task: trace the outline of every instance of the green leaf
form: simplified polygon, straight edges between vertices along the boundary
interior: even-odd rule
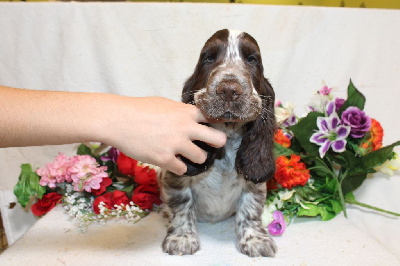
[[[319,156],[319,151],[318,153],[319,146],[315,144],[310,142],[310,139],[313,133],[318,129],[317,124],[317,117],[323,116],[323,114],[316,112],[310,112],[306,117],[302,119],[296,124],[288,128],[294,133],[296,139],[297,139],[304,150],[311,155],[318,156]]]
[[[83,144],[82,144],[78,147],[77,154],[78,155],[88,155],[93,156],[92,152],[90,148],[90,147],[87,146]]]
[[[348,201],[355,201],[355,197],[353,193],[351,191],[349,194],[348,192],[345,196],[345,200]]]
[[[326,221],[330,220],[336,216],[336,214],[331,210],[326,207],[321,207],[320,210],[320,214],[322,219],[320,220],[325,221]]]
[[[343,195],[345,195],[353,191],[359,187],[363,183],[367,176],[367,172],[363,172],[361,173],[349,174],[342,182],[341,184],[343,193]]]
[[[29,203],[31,195],[38,198],[42,198],[43,194],[46,192],[46,188],[39,184],[40,179],[36,172],[32,170],[32,166],[29,164],[21,164],[21,171],[18,182],[14,188],[14,193],[16,196],[19,203],[24,207]]]
[[[342,207],[340,202],[336,200],[332,199],[329,199],[328,201],[332,209],[335,214],[339,214],[342,210]]]
[[[291,155],[296,153],[294,151],[279,144],[278,143],[274,143],[274,154],[276,158],[280,156],[286,156],[290,157]]]
[[[366,99],[364,95],[359,91],[357,89],[354,85],[350,79],[350,82],[348,88],[348,97],[347,99],[339,110],[338,113],[339,117],[341,116],[342,112],[346,110],[348,107],[353,106],[357,107],[361,110],[365,109],[364,108],[365,103]]]
[[[400,145],[400,141],[398,141],[392,144],[371,152],[367,154],[363,157],[362,158],[361,162],[364,169],[372,169],[382,164],[388,159],[389,159],[393,151],[393,147]]]
[[[307,216],[314,217],[320,214],[319,206],[318,208],[316,205],[308,203],[304,203],[305,206],[310,209],[306,209],[302,207],[301,207],[297,213],[298,216]]]

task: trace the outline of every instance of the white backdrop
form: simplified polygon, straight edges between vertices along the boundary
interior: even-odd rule
[[[296,113],[302,114],[313,93],[321,88],[323,80],[329,86],[335,88],[338,96],[344,97],[350,78],[367,97],[365,112],[382,123],[385,130],[384,145],[389,144],[399,139],[398,103],[400,98],[400,10],[355,9],[211,4],[69,3],[0,3],[0,85],[34,89],[105,92],[133,96],[163,96],[179,101],[182,84],[194,69],[201,48],[206,40],[216,31],[223,28],[244,30],[256,38],[261,48],[266,77],[271,81],[277,96],[282,102],[291,101],[296,103]],[[12,243],[34,223],[35,219],[19,207],[8,209],[9,203],[15,201],[12,190],[17,181],[20,163],[31,163],[38,167],[51,160],[60,150],[72,154],[74,145],[52,147],[14,148],[0,150],[0,197],[1,211],[10,243]],[[398,220],[357,208],[350,208],[349,213],[351,222],[400,258]],[[400,212],[400,176],[388,177],[377,174],[356,192],[357,199],[370,204]]]

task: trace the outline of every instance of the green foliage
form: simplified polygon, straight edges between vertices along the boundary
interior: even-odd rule
[[[298,123],[294,125],[289,128],[294,134],[301,146],[307,154],[315,156],[319,156],[319,152],[318,151],[319,147],[315,144],[310,142],[310,139],[313,133],[318,129],[317,124],[317,117],[322,116],[323,114],[316,112],[310,112],[305,118],[301,119]]]
[[[366,99],[364,95],[359,91],[356,88],[352,82],[351,80],[350,83],[348,87],[348,97],[347,99],[339,110],[338,113],[339,117],[341,116],[342,112],[346,110],[348,107],[353,106],[357,107],[361,110],[365,109],[364,108],[365,103]]]
[[[83,144],[82,144],[78,147],[77,154],[78,155],[88,155],[93,156],[93,154],[91,148]]]
[[[39,183],[40,179],[36,172],[32,170],[32,166],[29,164],[21,164],[21,171],[18,182],[14,188],[14,193],[17,198],[19,203],[24,207],[29,203],[31,196],[41,199],[43,195],[46,191],[45,187],[40,186]]]

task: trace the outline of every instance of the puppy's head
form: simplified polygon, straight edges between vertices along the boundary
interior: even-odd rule
[[[182,102],[195,104],[200,109],[204,116],[218,122],[225,123],[239,123],[244,126],[245,130],[241,145],[236,156],[236,170],[247,179],[256,183],[263,182],[272,177],[274,170],[274,159],[272,154],[273,136],[275,129],[274,106],[274,92],[269,82],[265,79],[260,50],[256,40],[251,36],[244,32],[223,29],[217,32],[207,40],[201,52],[199,60],[192,76],[186,81],[182,94]],[[188,175],[194,175],[206,170],[212,164],[215,157],[214,149],[208,149],[209,156],[205,164],[198,165],[185,161],[188,165]]]

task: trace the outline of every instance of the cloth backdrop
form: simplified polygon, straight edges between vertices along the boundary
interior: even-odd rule
[[[102,92],[133,96],[162,96],[179,101],[182,84],[194,69],[201,47],[216,30],[227,28],[249,32],[258,42],[261,48],[266,77],[270,80],[278,97],[283,103],[291,101],[296,103],[296,114],[303,114],[314,92],[322,87],[323,82],[334,88],[337,96],[345,97],[350,78],[367,98],[365,112],[380,122],[385,130],[384,144],[388,145],[400,138],[399,131],[398,107],[400,96],[400,10],[388,10],[210,4],[126,3],[0,3],[0,85],[22,88],[71,91]],[[339,217],[330,222],[306,222],[291,224],[285,236],[276,239],[280,248],[277,259],[292,264],[316,263],[330,257],[331,264],[342,255],[340,262],[389,262],[384,264],[392,265],[400,260],[400,232],[398,219],[356,207],[349,207],[349,221]],[[116,255],[123,244],[114,239],[108,246],[98,245],[98,241],[85,242],[95,234],[112,235],[113,228],[94,229],[85,234],[63,240],[65,228],[75,229],[62,211],[56,210],[36,224],[21,240],[13,243],[37,221],[30,213],[19,206],[11,208],[9,204],[16,201],[12,191],[17,181],[21,163],[29,163],[39,167],[52,160],[60,151],[73,155],[76,145],[0,149],[0,207],[9,243],[14,245],[0,257],[4,262],[21,262],[24,258],[18,255],[22,249],[33,257],[44,258],[39,253],[63,252],[64,258],[52,257],[55,263],[73,263],[73,256],[54,242],[39,248],[48,239],[55,238],[75,246],[84,241],[85,249],[113,251]],[[354,193],[359,201],[400,212],[400,176],[387,177],[382,174],[376,174]],[[206,263],[213,264],[211,258],[230,256],[213,262],[234,264],[239,262],[258,263],[265,260],[235,259],[239,254],[234,247],[234,241],[230,240],[228,247],[216,244],[221,238],[205,241],[200,255],[191,257],[201,264],[201,260],[207,257],[207,249],[213,255]],[[153,222],[148,234],[164,232],[165,228],[156,213],[147,219]],[[146,225],[139,223],[131,227],[129,243],[144,241],[145,237],[135,229]],[[158,237],[156,243],[145,242],[151,255],[146,257],[150,264],[153,254],[162,254]],[[225,224],[201,226],[202,233],[213,232]],[[132,263],[136,257],[129,258],[129,251],[123,257]],[[234,237],[231,232],[220,237]],[[190,259],[185,258],[181,263],[187,263]],[[211,251],[209,245],[217,245]],[[306,253],[302,246],[310,250]]]

